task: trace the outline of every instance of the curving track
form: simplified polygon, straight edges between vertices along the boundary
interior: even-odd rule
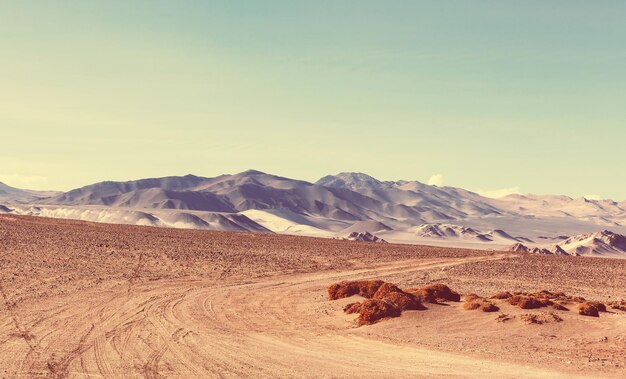
[[[8,378],[32,377],[75,378],[164,378],[313,377],[459,377],[471,372],[473,377],[524,377],[559,376],[543,370],[499,362],[495,363],[464,356],[430,351],[416,347],[372,339],[351,326],[347,318],[340,316],[340,305],[326,301],[325,288],[330,282],[361,277],[385,277],[479,260],[500,259],[503,255],[477,257],[404,261],[338,272],[278,276],[250,282],[227,282],[217,285],[215,281],[179,280],[140,282],[136,276],[126,283],[121,282],[107,290],[78,293],[19,308],[19,313],[5,301],[0,320],[0,374]],[[19,319],[20,315],[32,315],[32,319]]]

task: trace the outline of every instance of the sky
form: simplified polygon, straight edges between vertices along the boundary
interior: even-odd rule
[[[471,189],[492,196],[514,192],[626,199],[626,1],[477,1],[176,1],[0,1],[0,181],[21,188],[65,190],[104,180],[124,180],[191,173],[204,176],[234,173],[252,168],[283,176],[313,181],[325,175],[348,171],[364,172],[383,180],[416,180]]]

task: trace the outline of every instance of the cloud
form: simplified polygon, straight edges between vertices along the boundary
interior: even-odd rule
[[[521,194],[520,188],[519,186],[515,186],[515,187],[500,189],[490,190],[478,190],[475,192],[482,196],[492,198],[500,198],[508,195],[515,194]]]
[[[10,186],[19,188],[28,189],[32,186],[38,186],[46,183],[47,179],[46,177],[34,175],[8,174],[0,174],[0,181]]]
[[[432,175],[428,181],[428,185],[434,185],[438,187],[442,187],[444,184],[444,178],[442,174],[434,174],[436,175]]]

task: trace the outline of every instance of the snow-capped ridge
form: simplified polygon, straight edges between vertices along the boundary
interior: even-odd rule
[[[508,240],[520,242],[519,238],[514,237],[502,230],[497,229],[493,231],[484,232],[468,227],[451,224],[445,224],[438,223],[434,224],[423,224],[409,229],[409,231],[420,237],[436,239],[459,239],[474,240],[482,242],[492,242],[495,240]]]

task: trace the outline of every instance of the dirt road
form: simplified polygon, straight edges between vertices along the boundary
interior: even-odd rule
[[[385,277],[475,261],[502,259],[503,255],[495,256],[404,261],[337,272],[279,276],[247,283],[231,283],[216,285],[215,281],[164,280],[138,284],[121,282],[105,291],[92,290],[38,303],[32,313],[25,307],[18,313],[5,305],[2,316],[0,362],[5,377],[96,377],[109,378],[142,377],[151,378],[174,377],[196,378],[207,377],[413,377],[466,376],[469,371],[475,377],[557,377],[566,375],[547,370],[439,352],[372,339],[357,334],[338,313],[340,308],[325,299],[325,289],[329,282],[362,277]],[[36,313],[36,319],[24,321],[21,316]]]

